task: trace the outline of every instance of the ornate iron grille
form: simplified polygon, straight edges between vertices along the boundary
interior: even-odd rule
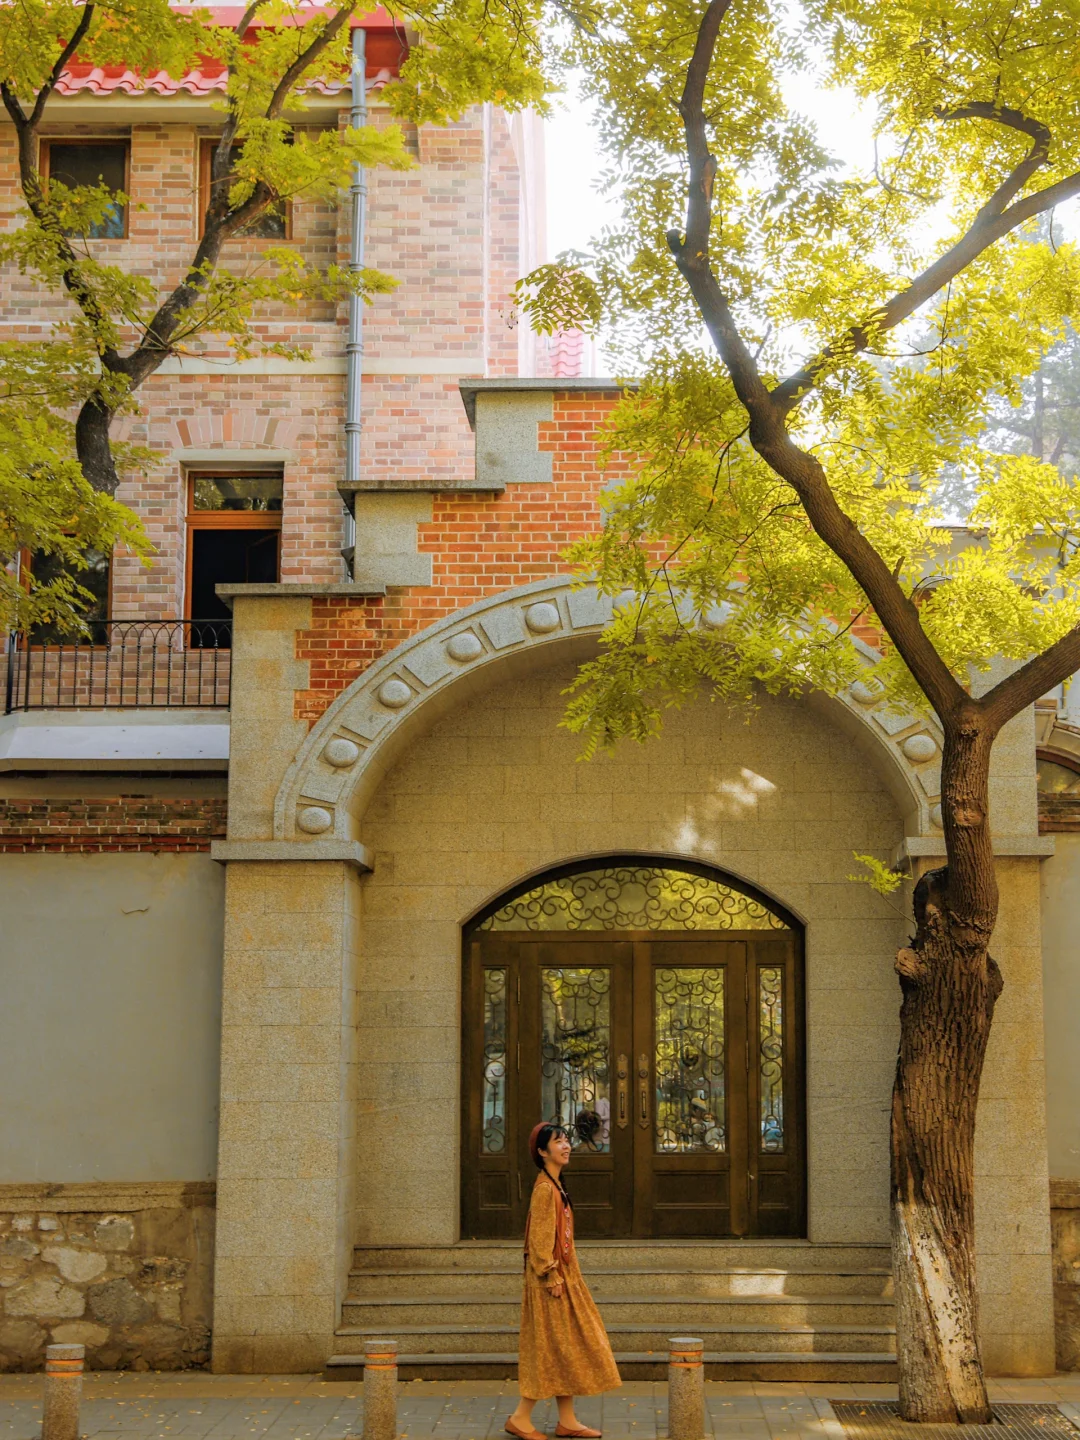
[[[724,968],[680,967],[658,969],[655,973],[656,1095],[655,1142],[659,1153],[723,1152],[726,1148]]]
[[[503,1154],[506,1147],[507,1012],[507,971],[500,968],[484,969],[483,1130],[482,1151],[486,1154]]]
[[[758,901],[716,880],[666,867],[618,866],[583,871],[546,882],[513,900],[482,922],[480,930],[578,931],[583,930],[648,930],[787,929],[785,922]]]
[[[783,1033],[782,970],[777,967],[758,967],[760,1127],[760,1147],[763,1152],[782,1153],[784,1148],[783,1067]]]
[[[565,1126],[574,1147],[602,1153],[610,1150],[610,970],[606,968],[545,968],[541,969],[542,1019],[541,1061],[542,1113],[546,1120]]]

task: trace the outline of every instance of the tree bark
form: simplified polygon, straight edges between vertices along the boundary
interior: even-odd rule
[[[115,466],[110,443],[110,428],[114,413],[102,400],[99,395],[93,394],[84,402],[76,420],[75,435],[76,451],[84,476],[93,489],[114,496],[119,484],[119,476]]]
[[[911,945],[900,950],[895,961],[902,991],[901,1032],[892,1108],[891,1171],[892,1248],[896,1293],[901,1415],[909,1421],[978,1423],[990,1420],[979,1342],[974,1229],[974,1138],[979,1087],[995,1004],[1003,986],[1000,971],[987,951],[998,903],[987,807],[991,733],[970,714],[956,727],[947,727],[942,768],[949,864],[922,875],[913,895],[916,929]]]

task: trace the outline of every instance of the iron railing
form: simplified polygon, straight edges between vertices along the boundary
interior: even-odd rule
[[[32,635],[9,635],[6,653],[5,711],[46,709],[225,708],[230,704],[232,620],[174,620],[93,621],[90,636],[81,640],[36,642]]]

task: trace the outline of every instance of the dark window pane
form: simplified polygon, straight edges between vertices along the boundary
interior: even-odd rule
[[[190,618],[198,620],[228,619],[232,614],[214,590],[219,583],[275,583],[278,579],[278,550],[280,531],[256,529],[196,529],[191,531],[192,559],[192,574],[189,610]],[[198,645],[198,635],[193,635],[191,644]],[[227,643],[223,637],[218,643]]]
[[[274,511],[282,511],[283,481],[282,476],[221,476],[201,474],[194,477],[193,508],[198,511]]]
[[[236,237],[276,239],[287,239],[287,201],[279,200],[274,202],[257,216],[236,232]],[[232,163],[234,167],[238,166],[243,153],[243,142],[235,142],[232,151]],[[214,145],[209,148],[209,164],[212,168],[213,163]],[[235,173],[229,178],[229,187],[236,183],[237,177]]]
[[[121,141],[84,143],[51,142],[49,149],[49,176],[70,188],[105,185],[113,192],[125,192],[127,143]],[[122,238],[124,234],[125,207],[117,203],[102,222],[89,228],[87,233],[92,238]]]
[[[46,584],[65,574],[69,574],[84,589],[95,597],[84,613],[89,627],[89,637],[76,629],[52,622],[32,627],[29,638],[33,644],[72,643],[107,644],[107,628],[103,623],[108,616],[110,556],[89,549],[86,553],[87,568],[78,568],[68,565],[61,557],[53,555],[38,555],[33,557],[31,564],[32,574],[37,584]]]
[[[287,238],[286,214],[286,205],[284,201],[277,201],[265,210],[237,232],[241,236],[252,238],[283,239]]]

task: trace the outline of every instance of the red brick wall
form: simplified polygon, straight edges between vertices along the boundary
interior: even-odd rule
[[[209,851],[211,839],[226,836],[226,797],[152,797],[120,794],[83,799],[34,797],[0,799],[0,853],[48,851],[62,853],[93,853],[122,851],[167,852]]]
[[[432,522],[418,526],[418,549],[433,556],[432,586],[391,591],[384,601],[361,602],[338,598],[318,598],[313,601],[313,625],[298,637],[297,658],[310,661],[310,689],[296,693],[296,716],[314,721],[364,669],[404,639],[436,621],[487,596],[570,571],[563,554],[570,543],[598,525],[598,492],[624,470],[625,462],[614,456],[605,472],[598,467],[599,430],[616,402],[616,394],[559,392],[553,396],[553,420],[539,425],[539,449],[552,452],[552,484],[517,484],[496,498],[446,494],[434,497]]]
[[[456,484],[473,473],[473,442],[457,389],[458,374],[515,373],[518,340],[507,326],[503,300],[517,275],[520,178],[504,118],[475,109],[454,125],[422,128],[409,137],[418,166],[409,172],[373,171],[369,177],[368,263],[395,276],[399,287],[364,309],[365,360],[390,372],[398,362],[411,371],[421,357],[433,357],[447,369],[439,374],[370,373],[364,377],[362,457],[365,477],[384,485]],[[114,433],[161,452],[161,462],[124,482],[119,496],[144,518],[156,551],[149,567],[122,555],[115,560],[112,607],[115,618],[166,618],[185,615],[185,493],[179,449],[218,451],[226,464],[231,450],[287,452],[281,579],[318,583],[342,581],[343,509],[335,488],[344,466],[343,426],[345,307],[313,304],[298,310],[260,314],[255,327],[264,340],[301,343],[335,373],[154,375],[138,392],[139,414],[116,423]],[[164,285],[176,284],[193,252],[199,224],[198,143],[221,123],[208,107],[200,122],[121,124],[110,132],[131,137],[129,237],[90,242],[94,255]],[[9,270],[0,274],[0,337],[45,338],[72,310],[62,295],[41,291],[35,281]],[[291,244],[313,262],[348,261],[349,206],[296,202]],[[0,119],[0,230],[14,226],[20,204],[13,127]],[[265,242],[239,239],[226,245],[222,265],[233,270],[257,264]],[[70,136],[110,134],[109,101],[102,101],[99,125],[63,123],[62,108],[51,115]],[[230,357],[219,341],[197,340],[191,350],[221,361]]]

